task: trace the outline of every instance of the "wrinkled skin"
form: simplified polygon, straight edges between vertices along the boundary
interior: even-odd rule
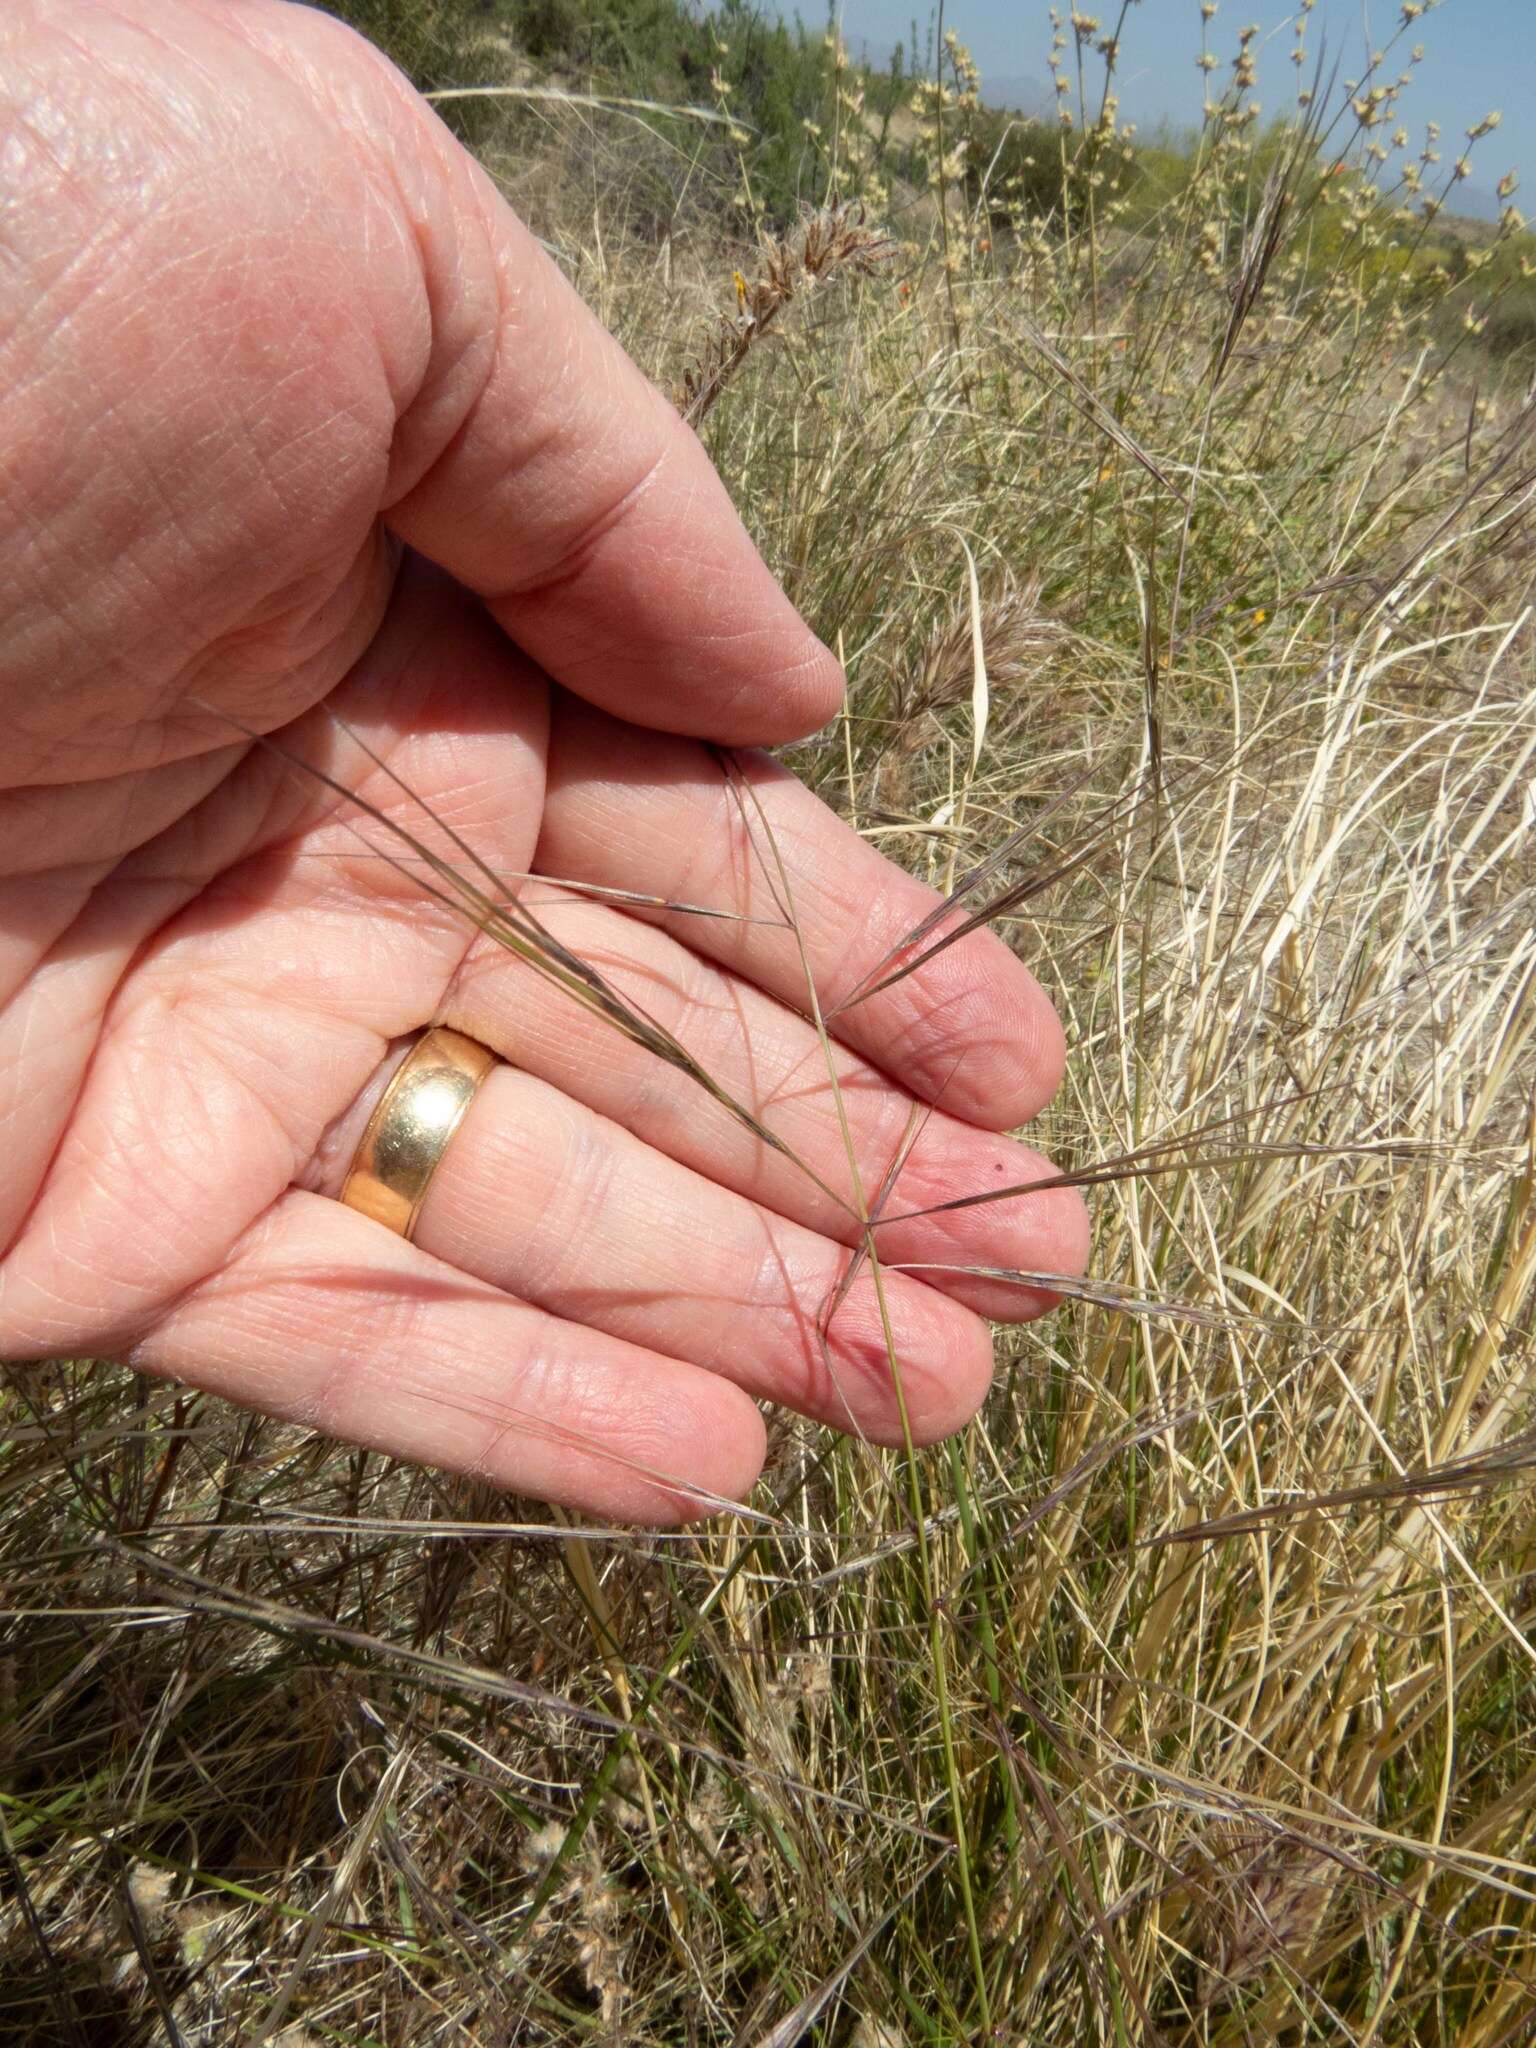
[[[708,741],[749,749],[811,731],[837,710],[842,677],[762,566],[697,441],[586,312],[482,174],[379,55],[328,18],[273,0],[12,0],[0,22],[0,580],[8,615],[0,680],[0,1352],[13,1359],[109,1354],[340,1436],[618,1517],[676,1519],[751,1486],[763,1453],[762,1398],[892,1441],[902,1428],[870,1277],[857,1278],[822,1344],[816,1325],[857,1233],[851,1212],[676,1074],[592,1019],[380,856],[391,841],[306,762],[446,851],[449,826],[504,877],[553,876],[749,913],[753,921],[625,912],[536,880],[520,884],[554,932],[672,1029],[832,1187],[849,1193],[849,1169],[799,964]],[[995,1134],[1034,1114],[1060,1080],[1062,1036],[1038,985],[984,934],[839,1020],[838,1069],[863,1178],[875,1187],[926,1103],[893,1211],[1038,1173],[1034,1156]],[[331,1199],[404,1036],[435,1020],[458,1025],[506,1054],[444,1159],[411,1244]],[[835,1001],[930,905],[929,892],[885,864],[765,756],[747,754],[825,998]],[[913,1431],[933,1438],[973,1412],[991,1371],[985,1315],[1038,1314],[1050,1298],[972,1277],[894,1272],[885,1286]],[[1057,1191],[882,1229],[888,1259],[1078,1269],[1086,1226],[1075,1196]]]

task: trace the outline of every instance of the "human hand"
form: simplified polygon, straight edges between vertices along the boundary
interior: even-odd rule
[[[751,1485],[764,1449],[755,1395],[890,1442],[902,1432],[878,1301],[867,1269],[820,1328],[860,1229],[836,1104],[873,1188],[929,1102],[889,1207],[895,1211],[1036,1176],[1042,1163],[995,1132],[1033,1115],[1060,1079],[1061,1034],[1041,990],[998,941],[979,933],[837,1020],[836,1090],[804,1006],[802,962],[718,757],[692,737],[745,746],[810,731],[835,709],[841,678],[765,572],[695,439],[591,319],[482,175],[377,53],[323,16],[266,0],[22,0],[0,25],[0,119],[9,157],[0,234],[0,579],[10,614],[0,709],[0,1103],[8,1160],[0,1202],[0,1352],[13,1359],[106,1353],[358,1442],[620,1517],[671,1519]],[[434,898],[348,791],[446,853],[451,829],[498,875],[555,877],[733,913],[629,912],[537,879],[521,890],[549,931],[676,1037],[772,1130],[782,1150]],[[770,761],[744,759],[824,1001],[846,994],[933,903]],[[504,1054],[441,1161],[410,1244],[331,1198],[406,1035],[442,1020]],[[888,1273],[883,1283],[912,1433],[931,1439],[973,1412],[991,1370],[985,1314],[1037,1314],[1048,1298],[974,1278]],[[1060,1190],[880,1228],[884,1258],[1068,1272],[1082,1264],[1086,1225],[1076,1195]]]

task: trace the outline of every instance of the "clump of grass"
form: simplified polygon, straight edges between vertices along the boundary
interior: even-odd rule
[[[1094,91],[1058,135],[1060,215],[956,205],[888,267],[856,259],[762,350],[771,261],[722,329],[709,311],[732,251],[716,228],[651,249],[552,220],[571,271],[656,375],[683,389],[767,554],[851,670],[848,720],[796,762],[879,846],[953,892],[953,908],[880,969],[893,975],[981,914],[1010,936],[1054,990],[1075,1050],[1041,1140],[1096,1203],[1092,1278],[1054,1319],[1009,1340],[994,1398],[963,1439],[930,1452],[885,1453],[780,1417],[756,1512],[668,1538],[578,1527],[106,1368],[68,1364],[15,1380],[5,1458],[0,2014],[21,2039],[230,2039],[711,2041],[1237,2043],[1315,2039],[1482,2048],[1523,2038],[1536,1998],[1531,1308],[1536,1269],[1533,458],[1531,404],[1369,239],[1376,213],[1307,154],[1257,135],[1235,81],[1178,177],[1145,215],[1090,182],[1118,141]],[[428,837],[392,853],[674,1066],[693,1059],[526,917],[463,848]],[[900,1185],[864,1189],[865,1259]],[[738,826],[774,858],[747,801]]]

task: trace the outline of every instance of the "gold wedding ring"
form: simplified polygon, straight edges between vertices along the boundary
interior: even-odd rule
[[[410,1240],[431,1179],[478,1089],[496,1063],[497,1056],[477,1041],[443,1026],[426,1031],[396,1070],[372,1112],[342,1188],[340,1200]]]

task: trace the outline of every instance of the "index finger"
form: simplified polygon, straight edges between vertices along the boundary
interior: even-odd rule
[[[1006,1130],[1034,1116],[1055,1093],[1064,1071],[1066,1040],[1052,1004],[1032,974],[991,931],[979,928],[866,1000],[857,999],[868,977],[941,901],[935,892],[881,856],[784,768],[759,755],[739,759],[746,790],[733,789],[718,756],[694,743],[621,725],[569,698],[557,696],[553,708],[546,806],[535,866],[550,877],[610,886],[730,914],[722,918],[667,912],[660,919],[684,943],[803,1011],[808,1004],[807,965],[824,1012],[842,1004],[831,1024],[836,1036],[927,1100],[985,1129]]]

